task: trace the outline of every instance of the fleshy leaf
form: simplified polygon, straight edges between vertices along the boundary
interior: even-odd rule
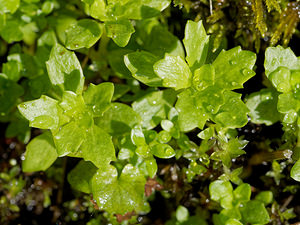
[[[29,144],[27,145],[25,155],[25,159],[22,164],[22,168],[24,172],[28,172],[43,171],[49,168],[57,158],[57,154],[55,146],[50,132],[46,132],[31,140]]]
[[[89,12],[89,13],[92,17],[100,20],[103,21],[106,19],[106,5],[105,0],[95,0],[91,2],[89,2],[90,5],[88,6]],[[87,2],[86,0],[85,2]]]
[[[263,191],[259,192],[255,197],[255,201],[256,200],[263,202],[266,205],[270,204],[271,202],[272,204],[273,198],[273,192],[271,191]]]
[[[93,197],[96,201],[100,209],[107,211],[109,213],[123,214],[134,211],[138,212],[138,211],[142,210],[144,203],[144,187],[146,183],[146,180],[142,174],[136,168],[129,164],[127,164],[123,169],[121,174],[119,176],[116,168],[110,165],[105,169],[98,170],[94,176],[92,180],[92,189]]]
[[[98,168],[94,166],[91,162],[86,162],[83,160],[76,165],[76,167],[69,172],[67,177],[68,181],[73,188],[79,191],[86,193],[91,193],[91,189],[90,185],[92,177],[93,177],[96,172]]]
[[[132,52],[132,50],[123,48],[120,48],[109,52],[108,57],[108,61],[110,66],[117,76],[121,78],[132,78],[132,76],[130,72],[126,66],[124,62],[124,59],[125,55]]]
[[[204,127],[205,123],[209,117],[207,113],[205,113],[205,111],[200,109],[196,106],[195,99],[192,95],[192,92],[189,88],[178,95],[178,99],[175,106],[177,110],[179,115],[178,118],[179,126],[181,131],[186,132],[198,127],[201,129]]]
[[[232,195],[233,189],[231,184],[229,181],[215,180],[217,181],[213,181],[209,186],[209,190],[211,199],[215,201],[219,201],[227,195]]]
[[[139,115],[130,107],[127,105],[120,103],[112,103],[110,108],[106,111],[104,113],[102,117],[95,118],[95,124],[96,124],[107,132],[112,135],[122,135],[130,132],[133,127],[141,123],[141,119]]]
[[[290,80],[291,74],[289,69],[285,67],[279,67],[269,75],[269,79],[270,79],[273,85],[277,90],[277,91],[286,93],[287,92],[291,91],[292,86],[291,88]]]
[[[154,64],[154,70],[157,75],[163,80],[163,86],[167,87],[171,87],[177,90],[184,88],[188,88],[191,84],[192,73],[191,72],[188,66],[184,60],[179,56],[176,57],[168,54],[166,54],[164,58],[165,59],[160,60]]]
[[[280,118],[280,114],[277,110],[278,93],[274,90],[272,89],[263,89],[258,92],[252,93],[247,99],[246,105],[250,111],[249,114],[250,117],[252,122],[257,124],[261,124],[263,123],[269,126],[277,122]]]
[[[103,32],[102,27],[99,23],[94,20],[90,19],[84,19],[77,21],[77,23],[76,24],[72,24],[66,31],[66,47],[69,49],[73,50],[83,48],[89,48],[93,46],[100,38]]]
[[[107,34],[108,37],[112,38],[115,43],[119,46],[121,47],[125,47],[128,43],[132,34],[135,30],[133,26],[130,21],[131,20],[121,19],[123,20],[109,21],[105,22],[105,26]]]
[[[207,113],[212,114],[216,114],[219,110],[221,106],[224,102],[224,93],[223,95],[224,90],[216,86],[210,86],[208,87],[202,91],[197,93],[198,94],[194,97],[196,98],[195,100],[196,106],[200,108]]]
[[[59,104],[59,106],[63,109],[64,113],[64,115],[71,117],[74,117],[79,114],[83,112],[84,112],[85,109],[84,100],[82,96],[83,95],[78,95],[73,92],[69,91],[65,91],[62,96],[62,98]]]
[[[248,51],[242,50],[239,46],[234,48],[227,51],[223,50],[212,64],[215,69],[215,74],[216,84],[225,89],[230,90],[241,88],[243,88],[243,83],[256,74],[252,69],[256,61],[256,57],[255,53]]]
[[[160,77],[155,74],[153,67],[155,63],[159,60],[159,58],[152,54],[148,52],[142,51],[138,52],[136,52],[130,53],[124,56],[124,60],[125,64],[132,74],[133,77],[145,84],[146,84],[151,87],[152,86],[156,87],[158,86],[162,86],[162,81]]]
[[[265,224],[269,223],[269,219],[270,220],[268,212],[265,207],[263,203],[259,201],[255,200],[252,200],[242,205],[241,209],[240,207],[240,211],[242,215],[242,220],[244,223],[257,224]]]
[[[294,96],[292,92],[288,92],[290,93],[285,93],[278,96],[278,103],[277,108],[279,112],[285,114],[283,120],[283,122],[288,123],[292,123],[296,121],[298,115],[297,113],[300,107],[300,104],[298,100],[294,98]]]
[[[189,214],[189,212],[187,208],[181,205],[180,204],[176,210],[176,218],[179,222],[183,222],[187,220],[188,220]]]
[[[225,91],[224,94],[224,104],[220,107],[218,112],[216,116],[215,116],[213,120],[222,125],[223,127],[234,128],[242,127],[247,124],[248,121],[247,114],[249,110],[248,109],[241,99],[241,94],[236,93],[231,91]]]
[[[285,49],[281,46],[277,46],[277,47],[268,47],[265,53],[265,61],[264,63],[266,76],[269,77],[269,75],[279,67],[285,67],[291,70],[299,70],[300,68],[300,62],[290,48]]]
[[[192,71],[197,68],[198,68],[204,64],[206,60],[207,53],[209,44],[209,37],[210,36],[206,35],[206,32],[202,23],[202,21],[196,22],[189,20],[186,25],[185,30],[185,36],[183,41],[187,54],[186,59],[190,67],[193,68]]]
[[[0,0],[0,11],[1,15],[3,12],[3,14],[5,13],[9,13],[13,14],[18,8],[20,4],[20,0]]]
[[[105,111],[110,107],[114,91],[114,86],[112,83],[106,82],[107,83],[102,83],[98,85],[95,85],[91,83],[88,88],[84,93],[83,97],[84,97],[85,104],[91,108],[95,117],[100,116],[102,116]]]
[[[0,116],[4,116],[8,114],[12,109],[12,108],[16,106],[17,100],[24,92],[23,88],[21,86],[14,82],[3,77],[1,73],[0,75]]]
[[[56,146],[58,155],[61,157],[67,155],[67,154],[77,152],[77,151],[85,139],[86,137],[86,131],[79,126],[75,121],[71,121],[71,122],[61,127],[59,131],[58,132],[53,134],[54,138],[54,142]]]
[[[137,24],[138,28],[137,31],[140,32],[142,31],[146,33],[144,34],[139,34],[140,37],[142,42],[143,46],[144,49],[162,59],[165,55],[167,53],[174,56],[181,56],[184,60],[185,56],[185,52],[180,40],[174,35],[165,27],[160,24],[157,20],[145,20]]]
[[[168,113],[170,109],[173,105],[176,99],[176,93],[171,89],[166,89],[168,90],[152,92],[139,99],[132,104],[132,109],[136,112],[141,116],[142,120],[142,126],[147,129],[151,129],[158,125],[161,121],[162,120],[166,118]]]
[[[21,114],[30,122],[30,126],[42,129],[55,129],[58,127],[59,123],[59,118],[58,103],[57,101],[53,99],[43,95],[40,99],[35,100],[22,103],[18,106],[18,108]]]
[[[82,93],[84,82],[84,78],[80,63],[74,53],[67,50],[62,46],[58,44],[56,44],[51,51],[49,60],[46,63],[48,73],[50,80],[53,85],[58,85],[64,90],[72,91],[78,94]]]
[[[116,159],[114,146],[111,139],[111,136],[104,131],[100,128],[95,125],[87,132],[86,137],[79,150],[80,151],[82,152],[82,155],[85,160],[93,162],[98,168],[102,168],[104,166],[106,167],[109,163],[109,162],[114,160]]]
[[[291,173],[291,177],[295,180],[299,182],[300,182],[300,158],[293,166],[290,173]]]
[[[153,146],[151,146],[151,151],[153,155],[159,158],[162,158],[167,159],[175,156],[175,152],[173,148],[170,145],[166,144],[157,144]]]
[[[229,181],[215,180],[217,181],[213,181],[209,186],[209,192],[212,200],[219,202],[223,208],[230,208],[232,207],[233,193],[233,189],[231,184]]]
[[[195,70],[192,83],[193,83],[193,88],[194,86],[196,90],[201,91],[210,86],[214,85],[215,81],[215,72],[214,67],[210,64],[206,64]]]
[[[20,28],[20,25],[18,20],[9,20],[9,22],[8,20],[3,28],[2,28],[0,33],[2,37],[5,41],[9,43],[21,41],[23,38],[23,34]]]
[[[250,200],[251,192],[251,186],[249,184],[245,183],[244,183],[240,185],[233,191],[235,200],[239,201],[240,202],[246,202]]]

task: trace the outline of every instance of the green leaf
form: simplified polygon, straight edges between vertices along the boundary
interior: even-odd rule
[[[185,56],[185,52],[180,40],[170,32],[169,32],[167,28],[161,25],[158,20],[144,20],[137,24],[137,29],[138,35],[144,49],[162,59],[165,55],[167,53],[174,56],[181,56],[184,60]]]
[[[250,117],[252,122],[258,124],[264,124],[268,125],[268,126],[273,124],[280,120],[280,114],[277,109],[278,96],[278,92],[277,92],[273,89],[262,89],[258,92],[257,92],[250,94],[248,98],[247,97],[246,105],[250,111],[249,114]]]
[[[152,92],[144,96],[133,103],[132,106],[133,110],[139,114],[142,119],[142,126],[147,129],[151,129],[158,125],[161,121],[162,120],[166,118],[176,99],[176,93],[171,89],[166,89],[168,90]]]
[[[263,202],[266,206],[267,205],[273,202],[273,195],[272,191],[263,191],[259,192],[255,197],[255,201],[256,200]]]
[[[1,35],[1,30],[2,30],[6,23],[6,14],[5,13],[1,13],[0,11],[0,33]],[[2,48],[1,55],[3,50]]]
[[[245,183],[244,183],[240,185],[233,191],[235,200],[239,201],[240,202],[246,202],[250,200],[251,192],[251,186],[249,184]]]
[[[82,93],[84,82],[84,78],[80,63],[74,53],[67,50],[62,46],[57,44],[52,48],[49,59],[46,63],[47,69],[51,83],[54,85],[58,85],[64,90],[72,91],[78,94]]]
[[[19,7],[20,3],[20,0],[0,0],[0,13],[9,13],[13,14]]]
[[[300,158],[293,166],[290,173],[292,178],[297,181],[300,182]]]
[[[181,205],[177,207],[176,212],[176,217],[177,221],[182,222],[186,221],[187,219],[188,221],[189,214],[188,209]]]
[[[236,93],[231,91],[225,91],[224,94],[224,103],[219,109],[217,114],[214,118],[213,120],[217,123],[221,124],[223,127],[232,128],[237,128],[245,126],[248,122],[248,119],[247,114],[249,110],[248,109],[241,99],[241,94]]]
[[[226,224],[228,220],[233,219],[239,220],[241,219],[241,215],[238,208],[234,207],[233,208],[227,209],[223,209],[220,213],[219,215],[223,216],[225,220],[226,217]]]
[[[23,88],[16,83],[3,77],[1,73],[0,76],[0,116],[4,116],[6,115],[15,107],[17,100],[24,92]]]
[[[31,94],[33,98],[38,98],[43,94],[47,93],[51,86],[50,80],[46,74],[44,74],[42,75],[29,80],[28,83],[29,89]]]
[[[116,160],[115,151],[111,138],[112,137],[100,128],[98,126],[94,125],[91,129],[89,129],[86,135],[86,137],[79,150],[80,151],[82,152],[82,155],[85,160],[93,162],[98,168],[106,167],[111,161]]]
[[[106,32],[108,37],[112,38],[115,43],[119,46],[121,47],[125,47],[128,43],[132,34],[133,34],[135,30],[133,26],[130,21],[131,20],[124,19],[122,20],[110,21],[106,21],[105,24]]]
[[[242,205],[241,209],[240,207],[240,211],[242,215],[242,220],[244,223],[257,224],[265,224],[269,223],[270,218],[268,213],[263,203],[259,201],[255,200],[252,200]]]
[[[202,23],[202,21],[196,22],[189,20],[186,25],[185,30],[185,36],[183,40],[184,45],[187,53],[186,59],[192,71],[201,66],[205,63],[209,44],[209,37],[210,36],[206,35],[206,32]]]
[[[224,93],[223,95],[224,90],[216,86],[210,86],[200,92],[196,93],[195,97],[195,101],[196,107],[197,107],[209,114],[216,114],[219,110],[222,104],[223,106],[224,102]]]
[[[217,180],[210,183],[209,188],[209,192],[212,200],[219,202],[221,202],[220,203],[222,207],[227,209],[232,207],[233,193],[233,189],[231,183],[228,181]]]
[[[66,31],[66,42],[65,44],[67,48],[73,50],[83,48],[89,48],[93,46],[100,38],[101,37],[103,32],[102,27],[99,23],[94,20],[90,19],[84,19],[77,21],[77,23],[76,24],[72,24]]]
[[[280,113],[284,113],[285,115],[283,119],[283,122],[288,123],[292,123],[296,121],[298,115],[297,114],[298,111],[300,107],[299,101],[296,99],[294,97],[293,93],[289,92],[290,93],[285,93],[278,96],[278,103],[277,108]]]
[[[173,148],[170,145],[166,144],[157,144],[153,146],[151,146],[151,151],[153,155],[159,158],[163,158],[166,159],[171,158],[175,156],[175,152]]]
[[[268,47],[265,53],[265,61],[264,63],[266,76],[269,77],[269,75],[279,67],[285,67],[291,70],[299,70],[300,68],[300,63],[299,61],[291,49],[289,48],[284,49],[281,45],[276,47]]]
[[[86,105],[90,108],[93,113],[94,117],[102,116],[105,111],[110,107],[114,91],[114,85],[111,83],[107,82],[96,85],[95,85],[91,83],[88,88],[84,93],[83,97]]]
[[[236,219],[231,218],[226,221],[225,225],[243,225],[241,222]]]
[[[233,189],[231,183],[228,181],[217,180],[210,183],[209,187],[209,191],[211,199],[215,201],[220,202],[222,198],[226,197],[227,196],[232,196],[233,192]]]
[[[131,140],[133,144],[137,146],[141,146],[146,145],[146,142],[144,134],[141,128],[142,127],[136,126],[131,130]]]
[[[162,11],[166,9],[170,4],[170,0],[142,0],[143,5],[153,8],[159,11]]]
[[[14,112],[14,118],[12,119],[5,132],[5,136],[6,138],[10,138],[17,137],[19,141],[24,142],[22,143],[26,144],[29,142],[31,135],[31,130],[29,126],[29,122],[24,118],[21,115],[17,110],[15,114]]]
[[[106,5],[105,0],[95,0],[91,2],[90,1],[87,3],[91,5],[88,8],[89,12],[88,12],[92,17],[100,20],[103,21],[106,19]],[[87,2],[86,0],[85,2]]]
[[[133,77],[145,84],[146,84],[151,87],[154,86],[152,87],[162,86],[162,81],[160,77],[155,74],[153,67],[155,63],[159,60],[159,58],[152,54],[148,52],[142,51],[138,52],[136,52],[130,53],[124,56],[124,60],[125,64],[130,71]]]
[[[243,154],[245,154],[245,152],[246,151],[242,150],[248,143],[248,141],[246,140],[241,140],[237,138],[233,138],[228,141],[229,142],[224,143],[224,150],[226,150],[229,154],[231,158],[235,158]]]
[[[214,67],[210,64],[206,64],[195,70],[192,82],[193,84],[193,88],[194,86],[196,90],[201,91],[210,86],[214,85],[215,81],[215,74]]]
[[[179,56],[176,57],[169,54],[166,54],[164,58],[155,63],[153,67],[155,72],[163,81],[163,86],[167,87],[171,87],[175,89],[176,90],[184,88],[188,88],[191,84],[192,73],[191,72],[188,66],[183,59]]]
[[[85,109],[84,99],[83,99],[82,95],[78,95],[71,91],[67,91],[63,92],[62,98],[59,104],[59,106],[63,109],[64,113],[64,115],[71,117],[74,117],[80,113],[82,113]]]
[[[215,74],[216,84],[225,89],[230,90],[241,88],[243,88],[243,83],[256,74],[252,69],[256,61],[256,57],[255,53],[248,51],[242,50],[239,46],[234,48],[227,51],[223,50],[212,64],[215,69]]]
[[[132,78],[130,71],[129,71],[124,62],[124,59],[125,55],[132,52],[132,51],[133,50],[120,48],[109,52],[108,56],[108,61],[110,66],[117,76],[121,78]]]
[[[150,157],[150,158],[145,159],[141,166],[145,166],[146,172],[147,170],[146,175],[147,175],[151,178],[154,178],[155,174],[156,175],[158,167],[157,163],[154,157]]]
[[[22,163],[22,168],[24,172],[31,172],[40,171],[40,170],[44,171],[50,167],[56,159],[57,158],[57,154],[55,146],[50,132],[46,132],[31,140],[29,144],[27,145],[25,155],[25,159]]]
[[[53,11],[55,4],[54,2],[49,1],[45,1],[42,6],[42,12],[47,15],[51,13]]]
[[[69,172],[67,177],[68,181],[72,187],[73,188],[79,191],[86,193],[91,193],[91,186],[90,188],[92,178],[96,172],[98,168],[94,166],[91,162],[87,162],[83,160],[81,160],[76,166],[75,168],[74,168]]]
[[[58,37],[58,39],[62,42],[60,43],[65,43],[66,41],[66,33],[65,31],[72,25],[77,23],[77,20],[73,17],[62,14],[59,14],[59,15],[55,22],[56,33]]]
[[[93,196],[97,203],[99,208],[113,214],[123,214],[134,211],[138,212],[143,209],[144,201],[144,188],[146,181],[143,175],[136,168],[129,164],[127,164],[123,169],[121,174],[119,176],[116,168],[110,165],[105,169],[98,170],[94,176],[92,180],[92,190]]]
[[[106,111],[104,113],[102,117],[95,118],[95,124],[110,134],[114,136],[123,135],[130,132],[133,127],[141,123],[141,119],[139,115],[132,108],[127,105],[120,103],[112,103],[110,108]]]
[[[59,115],[58,102],[55,100],[46,96],[42,95],[39,99],[22,103],[18,105],[18,108],[21,114],[30,122],[29,126],[43,129],[55,129],[58,127],[59,123]]]
[[[207,113],[203,110],[198,107],[197,107],[194,96],[193,95],[191,89],[187,89],[178,95],[178,99],[175,106],[178,112],[178,120],[179,126],[181,131],[186,132],[198,127],[202,130],[205,124],[205,123],[208,119],[209,118]]]
[[[16,82],[20,79],[21,75],[20,73],[22,65],[17,61],[16,60],[12,60],[5,63],[3,63],[2,66],[2,72],[6,75],[8,79]]]
[[[5,25],[2,29],[0,33],[2,37],[5,41],[9,43],[21,41],[23,38],[23,32],[21,31],[19,21],[15,20],[8,20]]]
[[[59,131],[57,132],[53,132],[54,140],[56,148],[57,148],[57,152],[60,157],[68,154],[77,152],[77,151],[85,139],[86,137],[86,131],[79,126],[77,122],[73,121],[71,121],[71,122],[61,127]]]
[[[291,87],[290,80],[291,74],[289,69],[285,67],[278,67],[277,69],[272,72],[269,76],[269,78],[271,81],[273,85],[277,90],[277,91],[286,93],[287,92],[291,91]]]

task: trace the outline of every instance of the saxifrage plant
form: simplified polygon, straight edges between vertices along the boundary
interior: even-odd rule
[[[36,50],[24,52],[17,45],[8,52],[7,62],[2,65],[0,105],[1,121],[10,122],[6,132],[7,138],[16,136],[27,145],[22,164],[23,172],[46,171],[60,156],[82,159],[67,175],[69,182],[73,188],[91,195],[98,208],[108,213],[107,219],[113,223],[117,223],[112,214],[121,222],[120,216],[146,215],[150,210],[149,203],[153,197],[154,186],[160,183],[167,188],[168,182],[163,180],[165,172],[162,166],[163,162],[174,162],[180,166],[184,188],[198,179],[209,184],[201,186],[201,192],[206,193],[211,203],[205,213],[197,212],[191,216],[187,208],[179,204],[173,217],[169,220],[168,224],[207,224],[206,220],[218,224],[265,224],[275,221],[270,210],[276,211],[276,201],[271,190],[261,191],[251,200],[252,187],[244,179],[243,166],[234,162],[249,153],[244,150],[248,142],[238,131],[249,123],[271,125],[280,121],[284,132],[279,149],[275,151],[267,145],[268,152],[259,159],[272,161],[272,170],[267,173],[279,185],[284,167],[288,166],[293,180],[300,181],[299,146],[299,81],[300,61],[291,50],[280,47],[271,47],[266,50],[265,61],[266,88],[246,96],[244,104],[241,93],[244,83],[255,75],[256,54],[237,47],[228,50],[216,48],[205,30],[202,22],[186,21],[183,43],[156,18],[169,5],[169,1],[144,0],[138,1],[84,1],[76,3],[89,18],[79,15],[74,17],[71,13],[78,12],[68,4],[57,1],[21,1],[5,1],[0,8],[0,34],[7,44],[22,40],[30,46],[36,41],[35,28],[46,29],[37,40]],[[287,221],[295,216],[292,209],[277,212],[281,221]],[[100,82],[90,83],[96,71],[103,71]],[[30,141],[30,127],[43,130]],[[75,50],[78,55],[82,54],[84,60],[79,60],[75,53],[69,50]],[[57,9],[60,17],[50,16]],[[163,191],[163,196],[168,199],[171,195]],[[29,26],[31,30],[24,30],[21,26]],[[111,82],[112,73],[117,81]],[[10,30],[16,24],[17,31]],[[256,163],[253,157],[249,163]],[[283,160],[280,164],[275,160]],[[67,10],[60,13],[59,9]],[[98,42],[98,48],[93,47]]]

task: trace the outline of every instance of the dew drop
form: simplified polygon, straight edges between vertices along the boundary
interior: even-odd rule
[[[55,139],[59,140],[61,137],[59,136],[55,136]]]
[[[254,72],[251,70],[246,68],[242,70],[242,74],[246,76],[252,75]]]
[[[237,86],[237,83],[235,82],[231,82],[232,87],[233,86]]]
[[[230,60],[229,63],[232,65],[236,65],[237,63],[238,62],[234,60]]]
[[[21,158],[22,161],[26,160],[25,159],[25,154],[22,154],[20,158]]]

